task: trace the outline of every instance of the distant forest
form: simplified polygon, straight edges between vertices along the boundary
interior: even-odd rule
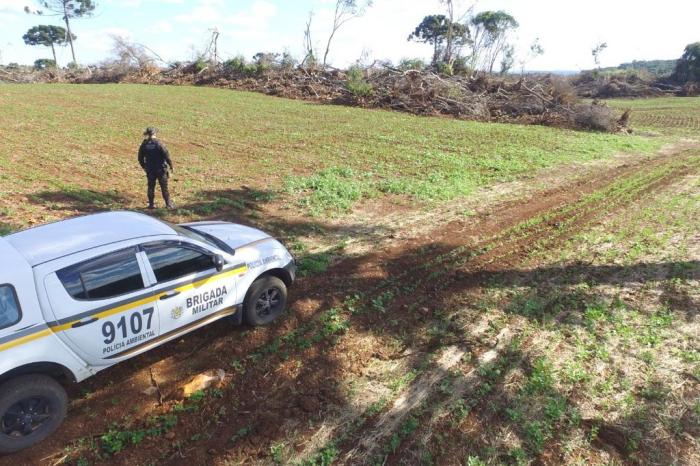
[[[616,67],[610,67],[601,69],[601,72],[611,72],[635,70],[644,70],[656,76],[668,76],[672,74],[676,67],[678,60],[673,59],[669,60],[636,60],[629,63],[623,63]]]

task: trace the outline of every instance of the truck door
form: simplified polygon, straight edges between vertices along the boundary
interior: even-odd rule
[[[129,247],[62,268],[54,273],[50,273],[45,279],[45,285],[51,308],[56,320],[49,323],[50,328],[92,366],[106,366],[128,358],[148,346],[159,334],[159,325],[153,294],[145,285],[145,271],[143,263],[137,258],[138,248]]]
[[[236,299],[235,280],[240,270],[225,269],[220,272],[215,268],[215,253],[189,243],[169,241],[142,245],[156,283],[154,290],[160,322],[161,334],[164,338],[198,326],[225,315],[230,315],[236,312]]]

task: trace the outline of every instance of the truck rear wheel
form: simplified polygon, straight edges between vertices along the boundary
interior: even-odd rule
[[[36,374],[16,377],[0,385],[0,454],[13,453],[29,447],[43,440],[54,432],[65,418],[68,402],[67,394],[61,385],[49,376]]]
[[[248,324],[255,326],[261,326],[269,324],[277,318],[284,310],[286,306],[287,296],[287,288],[283,281],[276,277],[268,275],[258,278],[251,286],[244,302],[244,316]]]

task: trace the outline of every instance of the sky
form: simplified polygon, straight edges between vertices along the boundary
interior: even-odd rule
[[[196,52],[206,49],[213,27],[220,31],[219,50],[223,59],[241,54],[249,59],[257,52],[289,52],[298,57],[302,55],[303,32],[309,13],[313,11],[312,38],[321,56],[329,32],[335,0],[99,0],[93,18],[77,19],[72,24],[78,61],[82,64],[98,63],[112,57],[112,35],[119,35],[147,46],[168,61],[192,59]],[[513,35],[518,57],[525,56],[531,43],[538,38],[546,53],[526,65],[529,70],[581,70],[595,67],[590,51],[596,43],[605,42],[609,45],[601,56],[601,66],[613,66],[634,60],[678,58],[687,44],[700,41],[697,19],[700,15],[700,0],[667,0],[662,3],[653,0],[456,0],[458,11],[465,11],[471,4],[478,11],[503,9],[513,15],[521,25]],[[375,0],[364,16],[348,23],[337,33],[328,59],[333,66],[344,67],[362,58],[364,63],[378,59],[389,59],[395,62],[405,57],[431,58],[431,46],[407,41],[408,36],[425,15],[442,13],[444,9],[439,0]],[[0,0],[0,64],[16,63],[31,64],[37,59],[51,57],[50,49],[39,46],[30,47],[23,43],[22,36],[30,27],[39,24],[62,24],[59,17],[29,15],[23,11],[25,6],[37,7],[36,0]],[[70,61],[69,48],[58,48],[57,53],[60,66]]]

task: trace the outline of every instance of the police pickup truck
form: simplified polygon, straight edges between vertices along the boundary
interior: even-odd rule
[[[295,278],[295,260],[281,243],[259,230],[227,222],[203,222],[174,225],[134,212],[108,212],[70,219],[25,230],[0,238],[0,419],[0,454],[15,452],[39,442],[55,431],[65,417],[68,401],[60,380],[80,382],[98,372],[224,317],[230,316],[235,322],[261,326],[271,322],[286,308],[287,288]]]

